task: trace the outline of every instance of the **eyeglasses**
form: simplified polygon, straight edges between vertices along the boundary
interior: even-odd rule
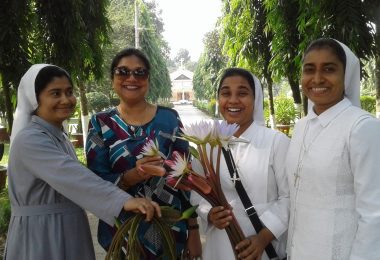
[[[140,68],[135,70],[129,70],[125,67],[115,67],[113,71],[115,76],[120,79],[124,80],[129,78],[132,74],[133,75],[135,79],[140,79],[144,80],[148,78],[149,74],[148,70]]]

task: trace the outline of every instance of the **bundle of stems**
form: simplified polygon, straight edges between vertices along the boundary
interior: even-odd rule
[[[195,172],[189,165],[189,161],[175,151],[172,157],[175,160],[167,160],[166,163],[172,170],[166,182],[177,188],[187,190],[192,190],[196,192],[211,204],[212,207],[223,206],[226,210],[231,208],[222,190],[220,179],[220,163],[222,147],[228,149],[228,145],[231,141],[233,134],[239,129],[236,124],[229,125],[224,121],[214,121],[213,123],[203,122],[191,125],[187,128],[182,129],[183,133],[182,138],[196,145],[196,149],[190,149],[191,153],[200,163],[202,167],[203,174]],[[246,238],[243,233],[240,226],[231,210],[232,220],[227,228],[225,228],[233,248],[240,242]],[[216,163],[214,163],[214,152],[216,152]],[[236,257],[236,251],[234,250]]]
[[[124,256],[124,260],[139,260],[146,257],[142,246],[138,237],[138,229],[141,221],[145,221],[145,215],[139,213],[130,217],[123,223],[116,219],[117,232],[114,236],[106,256],[105,260],[120,260]],[[175,240],[171,229],[173,225],[179,221],[187,219],[192,215],[196,208],[197,207],[191,207],[182,213],[172,207],[166,206],[161,206],[162,217],[154,216],[150,224],[155,226],[155,228],[162,238],[163,255],[164,255],[166,259],[173,260],[177,259],[176,253]]]

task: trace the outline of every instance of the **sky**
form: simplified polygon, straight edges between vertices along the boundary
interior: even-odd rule
[[[164,30],[163,35],[166,41],[168,42],[171,49],[171,56],[173,59],[181,48],[188,50],[193,61],[198,61],[198,59],[203,50],[203,39],[206,33],[214,29],[218,17],[221,16],[221,10],[222,4],[220,0],[156,0],[158,8],[162,10],[161,16],[164,23]]]

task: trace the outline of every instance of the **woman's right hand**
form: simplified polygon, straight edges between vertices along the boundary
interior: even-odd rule
[[[161,217],[161,211],[160,207],[156,202],[149,200],[145,198],[132,198],[127,200],[124,204],[123,208],[127,211],[131,211],[137,213],[141,213],[146,215],[146,221],[151,221],[155,213],[159,217]]]
[[[231,211],[230,209],[226,209],[222,206],[217,206],[219,207],[214,207],[209,211],[208,216],[208,222],[212,224],[219,229],[223,229],[227,227],[230,223],[232,220]]]
[[[150,157],[143,157],[143,158],[136,161],[136,168],[135,166],[136,172],[142,180],[145,180],[150,178],[153,176],[164,176],[165,172],[165,170],[162,165],[163,165],[163,159],[159,156],[154,156]]]

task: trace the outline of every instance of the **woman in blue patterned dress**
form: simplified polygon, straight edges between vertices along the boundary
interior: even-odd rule
[[[121,50],[114,58],[111,65],[111,77],[114,90],[120,98],[120,104],[116,107],[96,114],[91,118],[86,148],[88,167],[102,178],[114,183],[133,196],[138,197],[147,197],[157,202],[161,205],[171,205],[182,212],[191,206],[189,202],[189,193],[168,186],[164,177],[156,176],[154,172],[145,172],[141,166],[151,165],[161,166],[163,162],[161,157],[143,157],[141,153],[145,144],[151,140],[158,143],[160,152],[166,156],[170,156],[174,150],[184,154],[188,154],[188,143],[180,139],[170,138],[179,134],[182,125],[178,113],[172,109],[154,105],[147,102],[145,96],[149,88],[150,63],[143,52],[133,48]],[[192,218],[186,221],[181,221],[172,228],[177,242],[176,246],[178,256],[183,252],[192,259],[201,255],[201,245],[196,218]],[[160,232],[150,225],[145,223],[139,227],[139,238],[144,247],[146,257],[143,259],[156,259],[162,255],[162,238]],[[98,241],[107,250],[110,245],[115,229],[100,220],[98,230]],[[126,213],[124,217],[129,217]]]

